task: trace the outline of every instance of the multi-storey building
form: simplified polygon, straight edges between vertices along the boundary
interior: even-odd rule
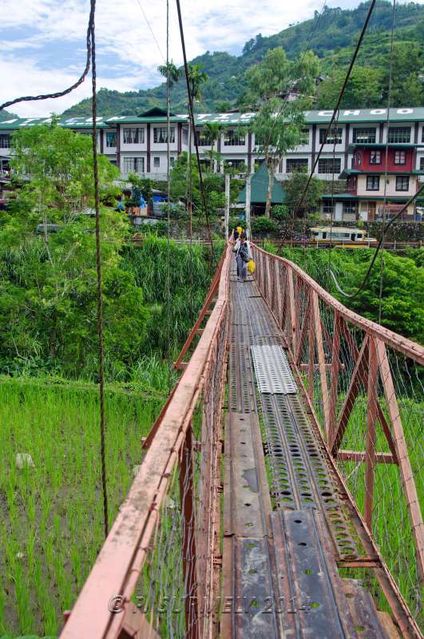
[[[336,220],[350,221],[357,219],[369,220],[387,217],[398,211],[418,189],[424,174],[424,108],[400,108],[388,109],[348,109],[340,111],[330,133],[325,134],[333,111],[306,111],[302,142],[281,160],[276,179],[285,180],[295,170],[303,169],[309,172],[314,167],[315,176],[327,182],[326,192],[322,199],[322,213]],[[162,109],[152,109],[138,116],[98,117],[98,147],[120,170],[123,177],[132,172],[158,180],[166,179],[168,128],[166,114]],[[244,166],[252,173],[261,157],[254,134],[248,129],[255,113],[225,113],[221,114],[200,114],[195,117],[196,132],[190,133],[187,115],[172,115],[170,123],[170,158],[171,168],[180,153],[194,147],[194,135],[199,145],[203,162],[211,162],[218,172],[227,163],[235,167]],[[7,168],[10,152],[10,135],[23,127],[50,121],[50,119],[16,119],[0,122],[0,172]],[[91,118],[78,118],[60,119],[60,125],[88,134],[92,128]],[[217,139],[212,141],[206,135],[204,125],[213,122],[221,124]],[[416,207],[412,203],[403,217],[413,220]],[[318,152],[323,149],[317,162]]]

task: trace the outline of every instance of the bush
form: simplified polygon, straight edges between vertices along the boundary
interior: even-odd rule
[[[252,233],[256,235],[265,235],[278,232],[278,225],[275,220],[270,219],[264,216],[260,216],[252,219],[251,228],[252,226]]]

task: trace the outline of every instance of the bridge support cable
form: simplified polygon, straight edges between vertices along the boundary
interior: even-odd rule
[[[340,91],[329,123],[325,132],[324,139],[316,156],[306,184],[298,203],[295,207],[295,216],[297,211],[298,212],[302,205],[317,165],[323,150],[326,138],[333,128],[335,119],[336,119],[344,93],[349,80],[358,54],[370,20],[376,4],[376,0],[371,0],[365,21],[348,68],[343,84]]]

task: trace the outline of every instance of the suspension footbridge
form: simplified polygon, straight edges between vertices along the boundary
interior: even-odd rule
[[[221,260],[201,312],[175,366],[183,372],[146,441],[140,469],[73,610],[67,613],[61,639],[148,637],[228,638],[315,637],[422,637],[422,589],[424,570],[424,530],[418,495],[423,483],[421,401],[424,348],[348,310],[294,264],[253,246],[257,267],[256,279],[238,283],[230,246]]]

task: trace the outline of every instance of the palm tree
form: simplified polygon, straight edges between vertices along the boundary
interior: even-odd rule
[[[215,171],[216,169],[216,164],[220,164],[221,158],[218,152],[218,144],[215,152],[215,143],[219,138],[222,132],[223,128],[222,124],[215,122],[210,123],[206,123],[204,128],[206,137],[211,144],[211,149],[208,154],[212,165],[215,165]]]
[[[166,78],[169,83],[170,88],[178,81],[181,76],[181,70],[176,67],[172,60],[166,64],[158,66],[158,70],[162,76]]]
[[[201,94],[201,87],[208,79],[208,75],[202,69],[200,65],[194,64],[188,64],[188,77],[190,89],[190,93],[193,100],[201,101]]]

